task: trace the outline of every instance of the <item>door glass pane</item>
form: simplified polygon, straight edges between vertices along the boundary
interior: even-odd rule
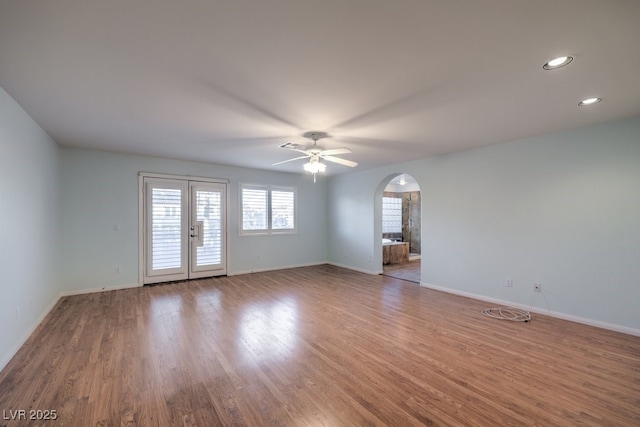
[[[151,251],[152,269],[156,270],[176,268],[181,268],[182,255],[181,251],[182,243],[181,221],[182,209],[181,205],[182,197],[182,190],[178,189],[174,189],[152,188],[152,215],[151,219],[152,223],[151,231],[152,235],[151,243]]]
[[[222,224],[222,196],[221,192],[215,191],[208,191],[198,190],[196,193],[196,221],[202,222],[202,234],[203,244],[196,249],[197,253],[196,262],[197,266],[221,264],[222,260],[223,235]]]

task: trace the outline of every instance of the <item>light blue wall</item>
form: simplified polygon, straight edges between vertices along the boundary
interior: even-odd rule
[[[313,184],[309,176],[264,171],[148,157],[58,147],[8,94],[0,89],[0,264],[4,273],[0,287],[0,367],[8,361],[61,292],[74,292],[131,285],[138,283],[138,176],[139,171],[230,179],[229,274],[329,262],[372,273],[381,272],[381,192],[392,177],[405,172],[415,177],[422,191],[422,282],[458,292],[529,305],[534,281],[543,284],[543,293],[536,301],[537,308],[640,331],[637,303],[640,299],[640,117],[438,157],[332,177]],[[240,182],[293,186],[298,187],[298,234],[277,236],[238,236],[238,191]],[[514,280],[514,288],[504,287],[507,276]]]
[[[417,180],[422,192],[422,282],[459,292],[526,305],[531,304],[533,282],[542,283],[543,293],[537,296],[536,308],[573,317],[640,330],[640,161],[640,117],[600,125],[397,165],[332,177],[329,184],[330,261],[373,273],[381,269],[379,194],[390,177],[399,172],[409,173]],[[514,288],[505,288],[506,277],[513,278]]]
[[[58,297],[57,271],[59,248],[59,162],[58,147],[8,94],[0,87],[0,268],[2,272],[0,283],[0,369],[8,362]]]
[[[62,263],[61,284],[65,292],[133,285],[138,282],[138,171],[230,179],[228,254],[228,274],[234,274],[327,262],[326,179],[320,178],[315,185],[309,175],[282,173],[148,157],[69,148],[62,148]],[[238,195],[240,182],[290,186],[297,187],[298,203],[298,233],[291,235],[255,236],[238,236]]]

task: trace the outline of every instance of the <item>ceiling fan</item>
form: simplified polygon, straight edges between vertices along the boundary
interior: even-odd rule
[[[316,180],[316,174],[325,171],[327,165],[319,161],[322,159],[350,167],[355,167],[358,163],[335,156],[338,155],[351,153],[352,151],[347,148],[330,149],[326,150],[322,147],[317,145],[317,141],[322,138],[326,138],[328,134],[324,132],[306,132],[303,136],[313,140],[313,145],[303,145],[287,142],[279,145],[279,148],[289,149],[303,153],[305,155],[272,164],[277,165],[301,159],[309,158],[309,162],[303,165],[305,171],[313,174],[315,184]]]

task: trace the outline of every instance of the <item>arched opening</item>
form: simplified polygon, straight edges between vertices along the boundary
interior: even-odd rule
[[[380,239],[382,248],[382,274],[418,283],[421,281],[421,199],[420,186],[410,174],[398,173],[387,177],[381,182],[376,195],[378,199],[376,205],[380,210],[375,216],[380,225],[378,238]]]

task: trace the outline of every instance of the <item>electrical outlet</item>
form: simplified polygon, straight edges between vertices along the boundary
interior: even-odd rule
[[[541,292],[541,287],[542,285],[538,283],[534,283],[534,291],[537,292]]]
[[[511,278],[507,278],[506,281],[506,287],[513,287],[513,280]]]

